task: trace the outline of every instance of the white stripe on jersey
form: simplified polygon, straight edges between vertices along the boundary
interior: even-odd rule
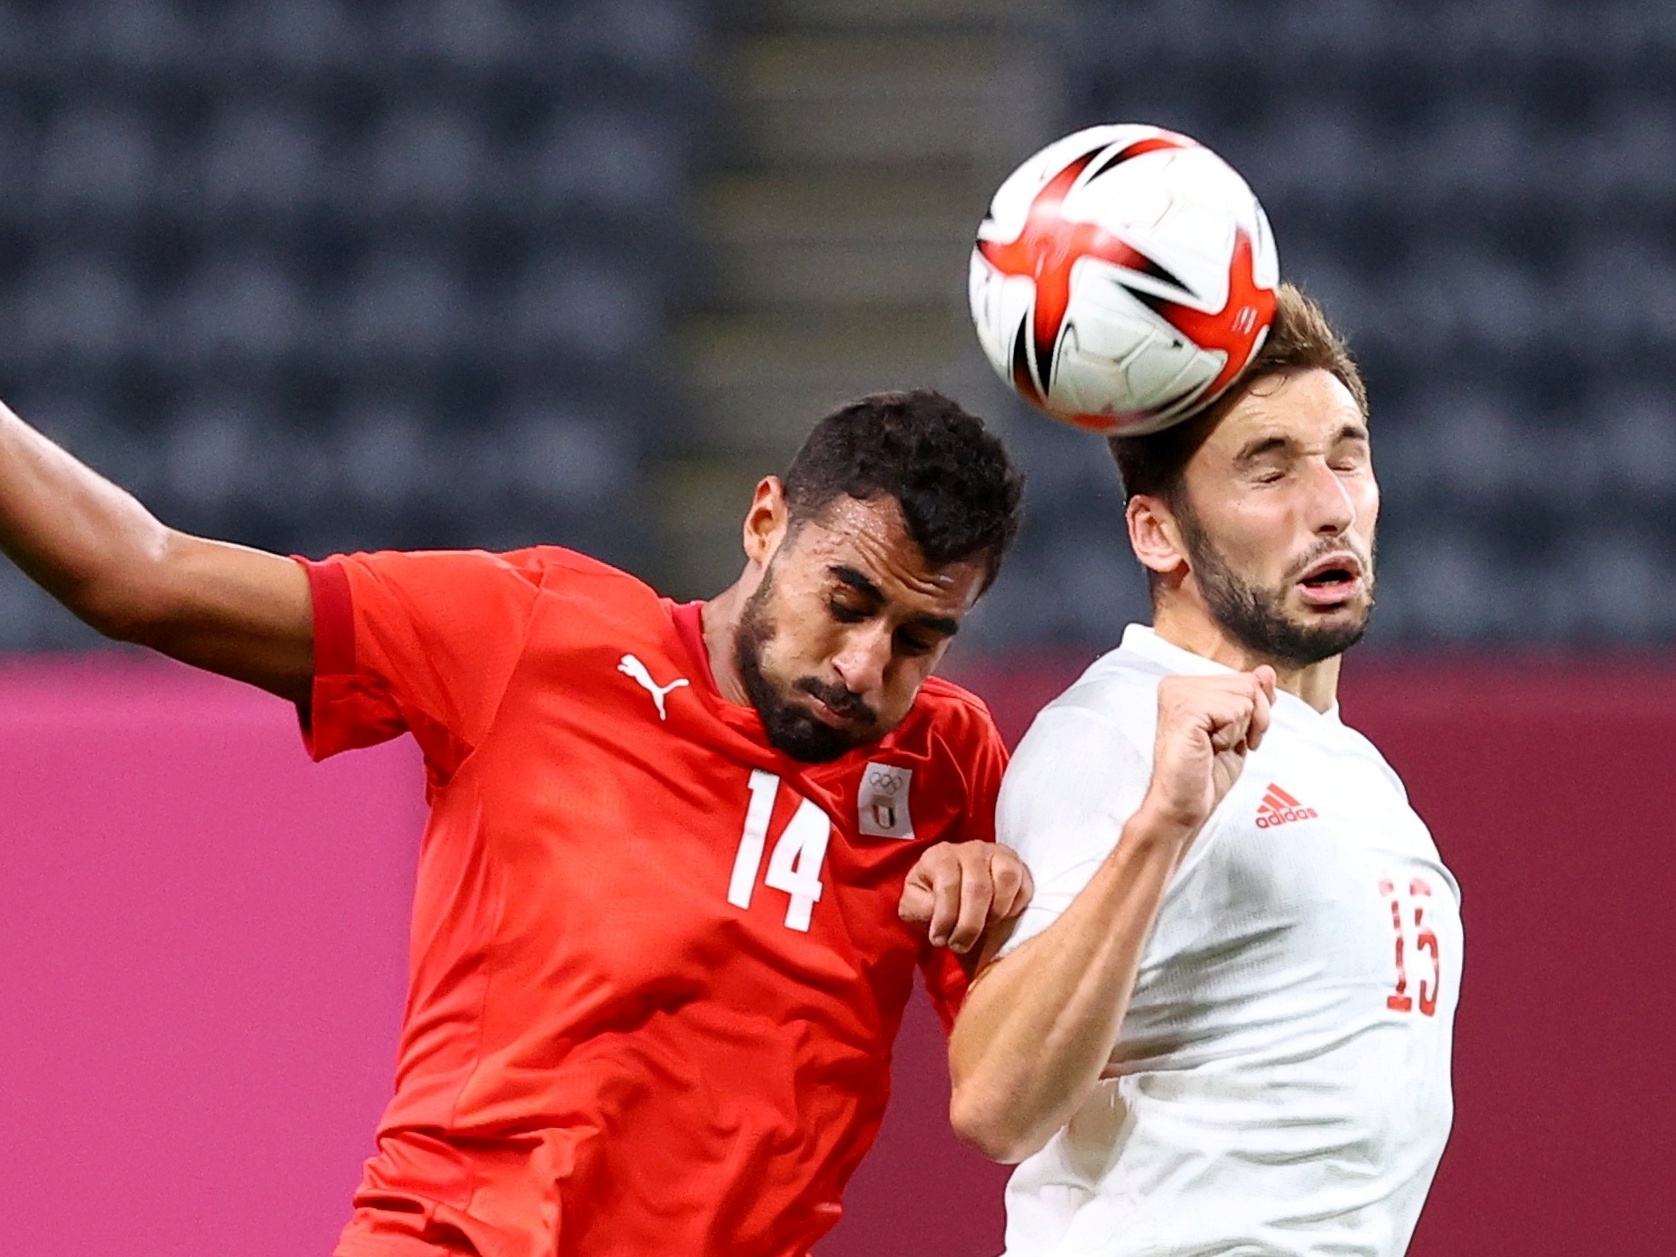
[[[1296,1255],[1398,1257],[1407,1247],[1451,1124],[1450,1037],[1463,956],[1458,889],[1394,772],[1364,737],[1291,695],[1280,694],[1270,731],[1194,843],[1169,887],[1148,945],[1108,1079],[1066,1128],[1016,1170],[1007,1189],[1009,1257],[1292,1257]],[[1143,798],[1150,776],[1158,682],[1169,673],[1216,674],[1227,670],[1131,625],[1122,642],[1037,717],[1008,770],[1000,797],[997,831],[1030,865],[1038,891],[1003,955],[1048,927],[1088,881]]]

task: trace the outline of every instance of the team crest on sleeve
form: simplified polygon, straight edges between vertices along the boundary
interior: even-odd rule
[[[910,790],[913,773],[911,769],[877,762],[868,762],[864,768],[858,794],[859,832],[863,835],[909,840],[914,837],[909,807]]]

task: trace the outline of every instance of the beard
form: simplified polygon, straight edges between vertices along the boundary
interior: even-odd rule
[[[1374,579],[1372,557],[1362,565],[1368,601],[1354,621],[1318,626],[1299,622],[1285,611],[1285,594],[1291,584],[1283,583],[1278,591],[1244,580],[1222,557],[1199,522],[1189,511],[1177,513],[1193,572],[1204,595],[1211,618],[1236,642],[1262,659],[1284,667],[1306,667],[1344,653],[1363,638],[1373,606]],[[1324,542],[1294,564],[1291,570],[1301,573],[1325,555],[1345,548],[1343,543]]]
[[[735,662],[748,698],[763,722],[766,738],[772,747],[799,761],[813,763],[829,762],[877,737],[878,716],[862,699],[843,686],[825,683],[813,677],[804,677],[783,688],[768,678],[762,668],[763,648],[776,635],[767,609],[772,586],[771,573],[766,575],[743,609],[736,634]],[[808,709],[793,703],[792,692],[800,692],[818,699],[838,714],[857,722],[854,729],[833,727],[817,719]]]

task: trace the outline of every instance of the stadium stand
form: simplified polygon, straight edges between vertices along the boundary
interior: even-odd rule
[[[0,381],[8,401],[178,525],[285,551],[311,553],[356,546],[511,545],[555,539],[643,568],[650,543],[638,497],[674,405],[666,366],[669,313],[684,284],[684,187],[708,100],[700,62],[707,22],[694,0],[427,0],[297,0],[187,4],[164,0],[12,0],[0,7],[0,170],[9,192],[0,202]],[[0,575],[0,647],[74,646],[90,639],[7,568]]]
[[[1031,0],[758,0],[722,7],[695,0],[4,0],[0,19],[0,394],[181,526],[304,554],[351,546],[570,542],[648,573],[679,595],[699,595],[732,573],[732,530],[749,478],[783,458],[806,423],[835,401],[872,388],[935,383],[1003,422],[1031,473],[1030,518],[1017,558],[963,637],[981,649],[1105,645],[1146,600],[1122,539],[1115,479],[1098,444],[1027,415],[990,376],[965,327],[963,277],[971,229],[996,178],[1052,134],[1104,120],[1162,121],[1203,138],[1245,171],[1275,220],[1284,268],[1348,327],[1371,380],[1385,505],[1377,641],[1391,646],[1670,642],[1676,619],[1676,17],[1648,0],[1379,4],[1369,0]],[[81,645],[87,636],[8,568],[0,569],[0,648]]]
[[[1623,0],[1577,5],[1544,0],[1390,6],[1371,2],[1155,0],[1119,5],[1078,0],[1052,35],[1067,92],[1066,127],[1124,118],[1164,122],[1203,138],[1245,172],[1271,213],[1286,274],[1314,293],[1349,331],[1370,378],[1384,506],[1380,610],[1373,639],[1389,644],[1656,643],[1676,638],[1676,199],[1676,17],[1667,5]]]

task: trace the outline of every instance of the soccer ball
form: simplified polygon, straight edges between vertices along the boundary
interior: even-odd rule
[[[1054,418],[1105,435],[1142,435],[1168,426],[1219,396],[1257,354],[1272,322],[1279,263],[1267,217],[1244,179],[1217,155],[1188,137],[1151,125],[1095,126],[1056,141],[1027,160],[1000,186],[978,231],[970,263],[969,303],[982,347],[994,368],[1016,392]]]

